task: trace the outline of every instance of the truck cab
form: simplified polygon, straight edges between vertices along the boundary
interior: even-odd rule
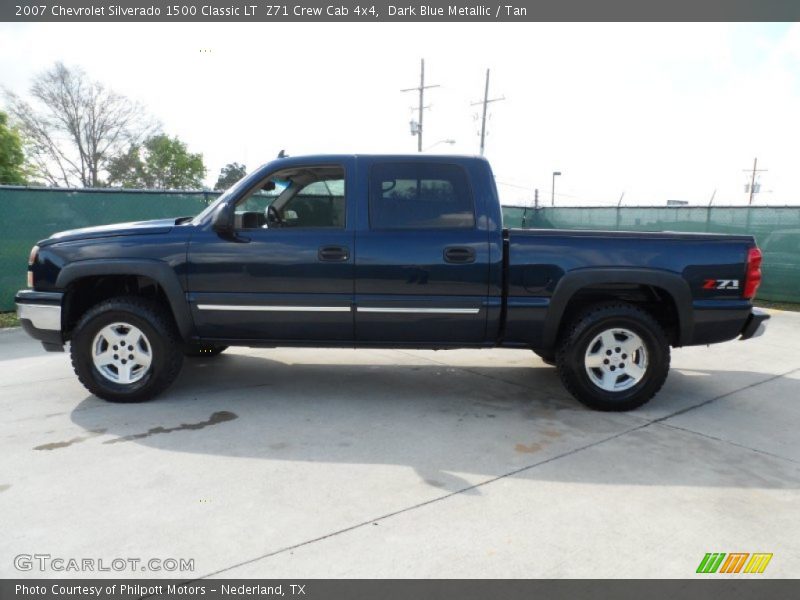
[[[455,162],[424,157],[321,157],[317,159],[284,159],[276,170],[267,169],[242,186],[246,190],[229,202],[224,199],[194,221],[197,228],[188,245],[187,297],[199,337],[226,343],[241,339],[286,343],[447,346],[494,344],[500,305],[502,265],[502,227],[494,189],[473,182],[492,182],[485,160]]]

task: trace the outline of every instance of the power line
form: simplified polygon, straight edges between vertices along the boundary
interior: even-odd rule
[[[417,91],[419,95],[418,119],[415,131],[412,120],[412,135],[416,134],[418,137],[418,152],[422,152],[423,136],[423,119],[424,111],[427,108],[424,104],[424,90],[427,89],[439,87],[439,85],[425,85],[425,64],[424,59],[421,59],[420,76],[420,83],[418,87],[402,89],[401,92]]]
[[[497,184],[519,189],[530,190],[531,186],[526,186],[509,183],[497,180],[496,181]]]
[[[545,193],[553,191],[548,188],[537,188],[532,185],[522,185],[514,184],[499,180],[495,180],[496,184],[499,186],[522,190],[529,192],[533,189],[535,193],[541,192]],[[571,194],[560,192],[556,192],[555,197],[589,202],[590,200],[583,196],[578,196]]]

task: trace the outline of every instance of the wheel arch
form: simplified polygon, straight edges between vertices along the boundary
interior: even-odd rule
[[[662,292],[671,300],[678,321],[674,339],[675,345],[679,346],[690,340],[693,327],[692,306],[692,298],[689,286],[681,276],[671,272],[652,269],[591,268],[569,272],[559,280],[551,298],[543,330],[543,347],[551,348],[555,346],[571,304],[583,291],[596,289],[600,286],[628,285],[649,287]]]
[[[59,274],[55,284],[61,289],[67,290],[84,279],[106,276],[127,277],[143,277],[151,280],[157,284],[163,293],[181,337],[186,340],[191,337],[193,329],[193,322],[185,298],[185,294],[177,275],[171,267],[162,261],[150,259],[139,259],[135,260],[123,259],[94,259],[67,264]]]

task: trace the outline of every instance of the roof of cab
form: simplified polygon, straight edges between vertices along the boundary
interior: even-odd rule
[[[404,162],[418,161],[433,162],[458,162],[477,161],[488,162],[486,158],[478,155],[432,154],[417,153],[419,154],[320,154],[289,156],[277,158],[268,162],[271,164],[283,164],[290,165],[298,163],[313,162],[323,163],[328,162],[339,162],[344,160],[361,159],[380,160]]]

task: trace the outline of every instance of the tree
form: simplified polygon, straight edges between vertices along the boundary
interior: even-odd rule
[[[103,185],[102,177],[109,161],[125,152],[129,145],[134,144],[156,128],[141,105],[107,88],[102,84],[92,80],[80,69],[67,67],[58,61],[53,67],[34,78],[30,90],[31,103],[8,91],[9,111],[29,143],[31,158],[38,173],[52,186],[67,186],[98,187]]]
[[[23,145],[18,131],[8,125],[8,116],[4,113],[0,111],[0,184],[15,185],[22,185],[26,183],[26,179],[25,156],[23,150]]]
[[[240,179],[245,176],[247,172],[245,165],[233,162],[228,164],[221,169],[220,174],[214,188],[216,190],[224,190],[228,188]]]
[[[171,138],[164,134],[158,134],[147,138],[141,146],[137,144],[131,145],[127,152],[110,160],[107,167],[109,184],[125,187],[156,189],[201,189],[206,171],[203,161],[202,154],[189,152],[185,143],[175,137]]]

